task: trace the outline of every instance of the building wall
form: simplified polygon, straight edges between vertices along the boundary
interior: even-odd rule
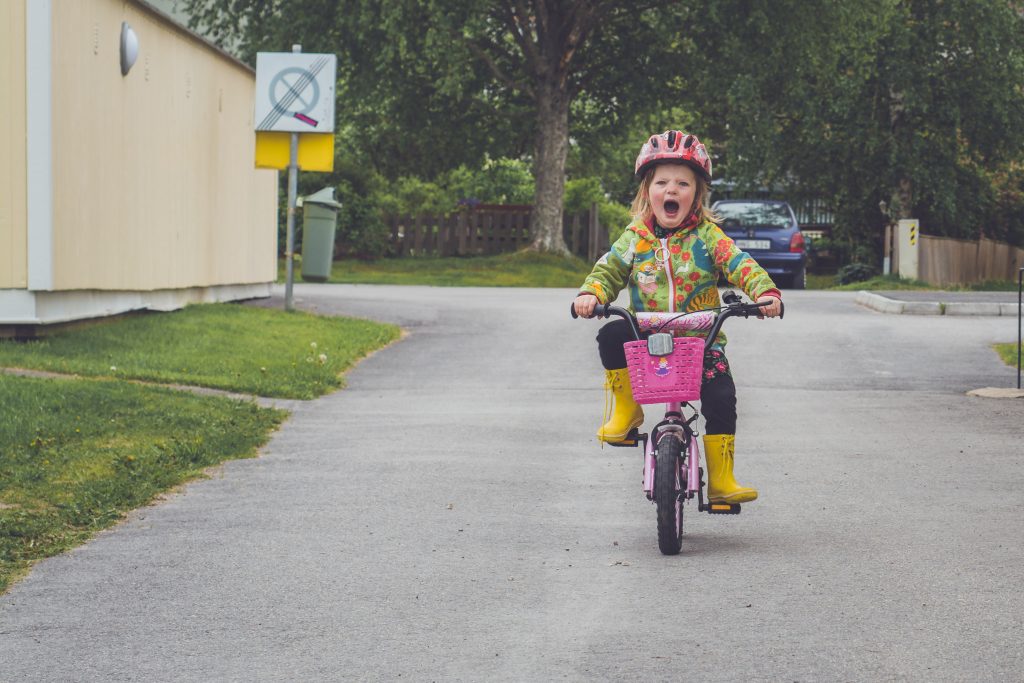
[[[26,197],[25,41],[25,5],[21,2],[2,1],[0,5],[0,288],[23,288],[27,287]]]
[[[277,172],[253,169],[253,73],[141,4],[119,0],[63,0],[54,4],[52,16],[52,104],[53,290],[153,290],[264,282],[276,280]],[[121,21],[127,21],[139,37],[139,59],[127,76],[120,75],[120,44]]]

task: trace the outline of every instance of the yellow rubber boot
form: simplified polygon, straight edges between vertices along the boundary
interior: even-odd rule
[[[703,436],[708,474],[708,497],[710,502],[743,503],[753,501],[759,496],[755,489],[741,486],[736,482],[733,474],[734,456],[734,435],[728,434],[718,434]]]
[[[623,441],[631,430],[643,424],[644,416],[641,406],[634,401],[628,372],[626,368],[611,370],[606,370],[606,381],[605,388],[611,392],[614,399],[614,407],[610,418],[599,430],[597,434],[598,439],[605,442],[613,443]]]

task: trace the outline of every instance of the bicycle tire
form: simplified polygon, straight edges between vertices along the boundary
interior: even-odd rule
[[[680,474],[680,465],[683,449],[683,443],[676,435],[668,434],[659,440],[657,449],[655,471],[655,500],[657,511],[658,542],[660,551],[666,555],[674,555],[680,553],[683,529],[683,506],[679,496],[681,487]]]

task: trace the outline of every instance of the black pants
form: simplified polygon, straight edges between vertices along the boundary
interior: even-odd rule
[[[719,374],[713,380],[704,380],[701,390],[701,412],[706,421],[706,431],[707,435],[718,434],[735,434],[737,418],[735,385],[731,376],[727,374]],[[598,332],[597,339],[601,361],[605,369],[610,370],[626,368],[627,364],[623,348],[623,344],[634,339],[628,324],[625,320],[618,319],[605,324]]]

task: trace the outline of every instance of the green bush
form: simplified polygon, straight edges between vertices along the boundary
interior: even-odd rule
[[[415,176],[400,177],[395,184],[384,189],[379,188],[375,193],[378,205],[386,215],[420,214],[447,215],[456,207],[456,200],[452,192],[434,182],[425,181]]]
[[[486,158],[480,169],[471,169],[463,165],[445,174],[437,180],[458,202],[497,204],[529,204],[534,200],[535,182],[528,162],[524,160],[504,158],[494,159]]]
[[[834,278],[837,285],[842,285],[869,280],[877,274],[877,269],[867,264],[858,262],[854,262],[841,267]]]
[[[606,230],[612,243],[619,238],[625,228],[633,218],[628,207],[611,201],[607,201],[599,204],[599,217],[600,223]]]
[[[337,184],[336,196],[343,206],[338,215],[338,229],[335,241],[335,256],[340,257],[351,257],[363,259],[380,257],[389,253],[390,247],[390,233],[380,205],[380,195],[370,192],[363,179],[343,179]]]
[[[596,203],[598,207],[599,223],[606,231],[611,242],[615,241],[632,218],[628,207],[608,199],[603,189],[600,179],[596,177],[586,177],[575,179],[571,179],[566,183],[564,209],[567,214],[581,213],[589,210],[592,205]]]
[[[605,196],[599,179],[595,177],[584,177],[586,178],[571,179],[566,182],[564,197],[564,210],[568,213],[579,213],[589,210],[592,204],[605,202]]]

